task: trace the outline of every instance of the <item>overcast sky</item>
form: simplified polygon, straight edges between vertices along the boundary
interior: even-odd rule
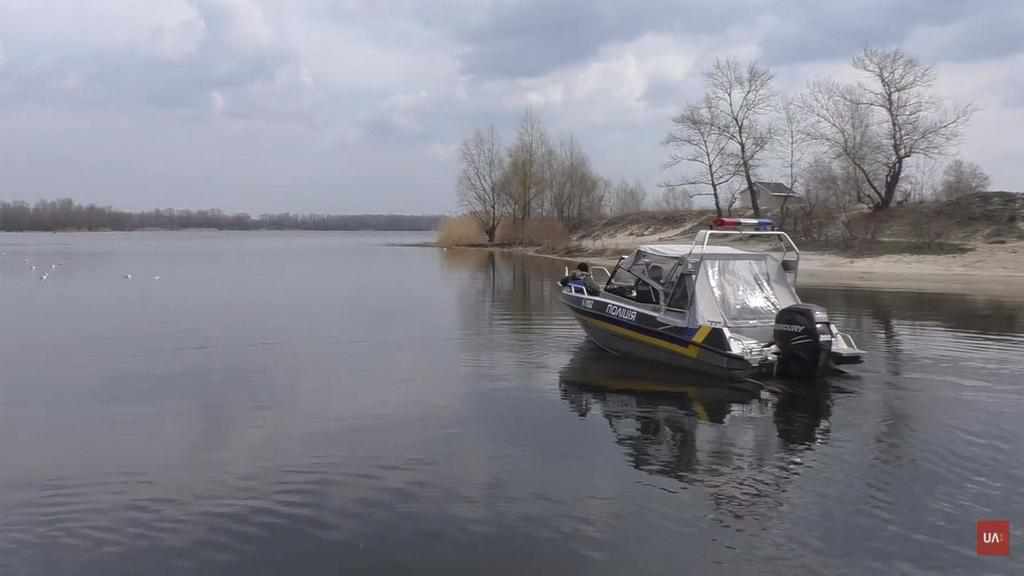
[[[848,58],[864,46],[900,47],[937,67],[940,94],[952,103],[975,102],[980,108],[963,139],[960,155],[985,167],[996,189],[1024,189],[1024,1],[750,0],[507,2],[502,1],[152,0],[0,0],[0,200],[69,197],[130,209],[208,207],[232,211],[399,212],[448,212],[454,210],[455,150],[468,131],[493,123],[510,142],[517,120],[528,105],[538,113],[554,137],[573,131],[603,175],[654,184],[671,176],[660,169],[667,153],[660,145],[674,112],[701,92],[701,72],[717,56],[756,58],[772,68],[779,92],[797,92],[819,75],[850,76]]]

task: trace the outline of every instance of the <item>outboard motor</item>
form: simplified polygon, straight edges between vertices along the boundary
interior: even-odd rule
[[[812,304],[801,303],[789,306],[779,311],[775,317],[774,334],[774,341],[780,352],[779,367],[782,373],[788,376],[804,379],[816,379],[825,376],[831,368],[830,358],[832,345],[831,327],[825,308]]]

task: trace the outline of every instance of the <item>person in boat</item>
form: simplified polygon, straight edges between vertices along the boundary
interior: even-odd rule
[[[576,268],[568,275],[562,278],[558,283],[562,286],[575,285],[582,286],[587,290],[588,294],[595,294],[600,292],[600,288],[592,277],[589,269],[589,265],[585,262],[580,262]]]
[[[659,304],[659,293],[649,283],[642,281],[638,281],[639,283],[637,290],[638,294],[641,290],[641,285],[650,303]],[[660,285],[664,282],[663,275],[663,268],[657,264],[653,264],[648,267],[647,273],[649,278]]]

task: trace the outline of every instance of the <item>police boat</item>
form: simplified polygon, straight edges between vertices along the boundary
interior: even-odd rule
[[[849,335],[840,331],[821,306],[801,302],[795,288],[801,253],[791,238],[766,219],[717,218],[709,229],[700,230],[690,244],[660,244],[640,246],[632,255],[621,257],[612,270],[593,266],[590,277],[570,276],[561,289],[560,300],[569,307],[591,340],[605,350],[623,356],[654,361],[730,378],[747,378],[759,372],[802,379],[822,378],[838,365],[861,363],[865,354]],[[601,272],[607,277],[602,288],[594,273]]]

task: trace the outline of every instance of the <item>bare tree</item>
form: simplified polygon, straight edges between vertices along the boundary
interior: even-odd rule
[[[686,188],[680,186],[664,187],[659,200],[659,207],[665,210],[676,211],[690,209],[692,202],[691,197]]]
[[[574,223],[590,221],[601,217],[605,210],[607,199],[607,194],[603,185],[602,186],[603,179],[591,170],[583,181],[583,186],[579,200],[577,204],[578,215]]]
[[[830,158],[816,157],[805,165],[802,175],[803,187],[803,202],[800,207],[796,233],[806,239],[821,240],[824,232],[823,212],[827,207],[829,200],[839,194],[839,178],[834,167],[834,163]]]
[[[744,64],[732,59],[717,60],[707,74],[710,85],[710,94],[713,105],[721,112],[721,133],[733,144],[750,196],[751,208],[756,216],[760,217],[760,208],[752,174],[756,167],[758,158],[771,142],[771,128],[764,118],[771,113],[773,106],[773,95],[771,91],[772,74],[752,61]]]
[[[618,215],[637,212],[643,210],[646,199],[646,192],[641,183],[637,182],[631,184],[623,179],[615,186],[614,193],[614,208],[613,212]]]
[[[779,128],[776,135],[778,156],[781,161],[784,172],[784,181],[790,189],[796,191],[798,186],[801,170],[807,150],[808,139],[804,126],[804,121],[797,104],[794,100],[787,98],[781,102]]]
[[[571,177],[573,196],[572,209],[568,215],[569,219],[564,223],[571,229],[583,223],[591,221],[601,217],[605,210],[605,196],[602,186],[602,179],[589,167],[589,162],[585,162],[571,172]]]
[[[990,184],[990,178],[981,168],[978,164],[960,159],[955,159],[947,165],[943,172],[942,181],[940,187],[940,195],[946,199],[951,199],[968,194],[987,190]]]
[[[503,188],[506,193],[506,204],[513,220],[520,224],[532,216],[545,190],[545,179],[548,174],[545,164],[546,156],[549,146],[547,136],[538,118],[531,110],[526,110],[517,135],[517,140],[509,151],[506,173],[508,180]]]
[[[898,206],[910,203],[920,203],[937,197],[939,189],[939,180],[940,172],[938,168],[940,160],[932,158],[922,158],[908,165],[901,178],[901,182],[896,194],[895,202]]]
[[[553,151],[554,163],[547,184],[549,191],[551,208],[554,216],[565,225],[571,228],[600,214],[601,210],[601,201],[598,197],[598,180],[591,168],[589,160],[576,139],[570,135],[568,139],[562,142],[557,151]]]
[[[817,240],[835,239],[836,234],[848,233],[847,217],[859,202],[858,197],[862,180],[849,163],[822,156],[815,156],[805,163],[800,175],[803,192],[803,201],[800,206],[796,232],[806,238]]]
[[[554,154],[554,162],[547,185],[549,192],[551,209],[556,218],[563,223],[568,222],[571,218],[575,202],[573,184],[573,172],[582,161],[582,152],[574,138],[570,136],[568,141],[562,141]]]
[[[597,176],[597,186],[595,194],[595,201],[599,201],[599,213],[614,213],[615,203],[615,185],[609,178],[602,176]]]
[[[809,119],[804,128],[808,138],[822,147],[832,158],[870,176],[864,178],[867,182],[876,179],[884,152],[884,145],[872,127],[870,110],[856,103],[856,87],[827,80],[812,83],[809,92],[803,96],[799,106]],[[867,204],[873,204],[873,199],[858,192],[857,201]]]
[[[698,191],[690,191],[690,197],[709,195],[713,197],[717,216],[723,216],[720,187],[726,184],[740,172],[736,155],[730,152],[730,140],[721,129],[724,119],[709,94],[705,96],[699,104],[691,104],[679,115],[672,119],[674,126],[663,142],[672,149],[666,167],[676,166],[684,163],[695,166],[696,171],[677,182],[664,184],[667,193],[672,188],[699,186]]]
[[[803,106],[814,118],[808,134],[827,148],[837,158],[844,158],[863,179],[867,187],[866,202],[878,211],[887,208],[893,203],[907,159],[915,156],[932,157],[944,155],[960,135],[961,130],[971,116],[972,107],[966,106],[946,111],[939,100],[929,93],[935,78],[932,68],[898,50],[868,49],[852,60],[852,65],[867,75],[869,83],[854,86],[822,81],[813,86]]]
[[[738,204],[742,190],[736,186],[730,188],[728,192],[725,194],[726,216],[732,216],[734,207]]]
[[[493,242],[498,224],[503,214],[502,200],[499,185],[504,169],[504,158],[499,139],[492,125],[486,132],[478,129],[462,143],[461,150],[462,169],[458,181],[459,200],[464,209],[476,219],[485,233],[489,242]]]
[[[776,138],[778,145],[778,154],[785,172],[784,180],[790,191],[796,193],[807,147],[808,141],[803,125],[804,121],[796,102],[792,99],[786,98],[781,102],[779,128]],[[782,200],[779,211],[779,226],[785,229],[785,225],[789,196]]]

